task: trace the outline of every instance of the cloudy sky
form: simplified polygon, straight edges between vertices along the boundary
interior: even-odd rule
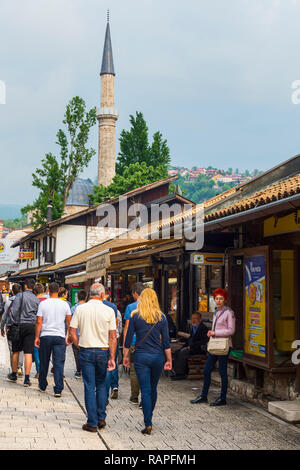
[[[75,95],[83,96],[89,108],[100,104],[100,69],[106,24],[106,8],[110,9],[110,20],[116,77],[116,105],[120,115],[117,125],[117,140],[121,130],[128,127],[128,117],[137,110],[142,111],[152,134],[157,130],[161,130],[169,145],[173,164],[191,167],[212,165],[220,168],[267,169],[300,152],[300,106],[292,103],[292,83],[300,78],[300,0],[164,0],[33,0],[0,0],[0,80],[6,83],[6,105],[0,104],[0,147],[1,165],[0,202],[22,204],[30,203],[36,194],[31,188],[32,174],[48,151],[58,154],[54,136],[61,125],[66,104]],[[83,176],[95,179],[97,172],[96,155]],[[91,132],[90,145],[97,149],[97,126]]]

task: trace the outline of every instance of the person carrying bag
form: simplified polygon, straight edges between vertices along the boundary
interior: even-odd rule
[[[207,348],[207,352],[214,355],[227,355],[229,351],[229,337],[222,338],[218,338],[211,336],[208,343]],[[219,312],[217,314],[214,320],[212,331],[215,333],[216,327],[217,322],[220,318],[226,311],[226,307],[222,307],[224,308]]]
[[[145,288],[141,293],[136,310],[132,312],[125,341],[123,364],[126,368],[130,366],[129,354],[129,350],[132,340],[133,334],[136,333],[137,342],[135,348],[134,365],[140,388],[142,397],[142,406],[144,417],[145,428],[140,431],[144,434],[151,434],[152,428],[152,417],[157,399],[157,385],[163,369],[168,370],[172,370],[172,361],[167,320],[165,315],[161,312],[156,294],[154,290],[150,288]]]
[[[212,328],[208,333],[209,339],[207,350],[209,354],[204,369],[204,382],[202,392],[200,396],[193,400],[191,400],[191,403],[207,403],[207,397],[211,380],[211,373],[215,366],[216,362],[218,362],[222,385],[221,386],[221,395],[216,401],[210,404],[212,406],[219,406],[226,405],[226,399],[228,384],[227,366],[230,349],[232,346],[232,341],[231,337],[235,332],[235,317],[234,313],[225,303],[227,300],[227,291],[224,289],[216,289],[213,293],[217,308],[214,316]]]
[[[10,326],[8,334],[8,339],[14,343],[16,343],[20,341],[20,319],[23,308],[24,293],[22,293],[22,298],[20,308],[17,317],[14,318],[12,323]],[[13,307],[13,300],[10,307],[9,316],[11,316],[11,312]]]

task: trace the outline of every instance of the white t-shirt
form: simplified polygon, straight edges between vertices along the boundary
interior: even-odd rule
[[[60,299],[56,298],[50,298],[43,301],[40,304],[37,315],[39,317],[43,317],[42,329],[41,332],[40,337],[47,336],[59,336],[65,338],[66,334],[65,319],[67,315],[71,316],[71,311],[68,303]]]
[[[78,305],[73,315],[70,326],[73,328],[80,328],[80,333],[79,346],[85,348],[108,348],[109,344],[109,331],[116,330],[116,325],[115,312],[111,307],[107,306],[97,299],[91,299],[86,304]]]

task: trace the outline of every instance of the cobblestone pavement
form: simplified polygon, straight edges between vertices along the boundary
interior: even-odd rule
[[[88,433],[80,428],[87,420],[84,412],[83,381],[74,378],[74,360],[71,348],[67,349],[67,358],[65,370],[65,388],[61,399],[54,398],[52,388],[52,377],[49,378],[49,386],[45,394],[39,393],[37,379],[32,379],[33,385],[29,388],[23,388],[23,380],[19,379],[17,385],[6,380],[8,369],[8,353],[5,341],[0,337],[0,449],[73,449],[114,450],[118,449],[153,450],[189,450],[264,449],[271,450],[280,449],[293,450],[300,449],[300,428],[284,422],[270,415],[264,410],[240,401],[232,395],[228,395],[228,406],[217,408],[210,407],[206,404],[202,405],[192,405],[188,401],[200,393],[201,381],[187,381],[172,382],[168,377],[162,377],[159,386],[157,406],[154,413],[152,436],[143,436],[139,431],[144,427],[142,410],[129,402],[130,390],[129,378],[124,372],[120,380],[120,391],[118,400],[110,400],[107,410],[107,427],[98,434]],[[214,400],[218,395],[218,388],[212,386],[209,399]],[[36,373],[33,364],[32,376]]]

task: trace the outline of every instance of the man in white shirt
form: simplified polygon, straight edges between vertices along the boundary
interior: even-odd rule
[[[116,337],[116,322],[114,310],[110,307],[103,304],[105,290],[102,284],[96,283],[91,286],[90,291],[90,301],[77,307],[70,324],[70,336],[72,343],[80,349],[80,361],[84,386],[85,405],[88,417],[87,423],[82,426],[83,430],[95,432],[105,426],[106,410],[106,404],[107,398],[105,381],[107,372],[115,369]],[[81,329],[79,340],[76,332],[77,328]]]
[[[35,346],[39,349],[40,361],[39,388],[41,392],[45,391],[48,385],[47,378],[51,353],[52,357],[54,370],[54,397],[61,397],[61,393],[64,387],[63,379],[66,345],[66,331],[65,324],[69,330],[71,318],[71,312],[68,303],[58,298],[59,285],[54,282],[49,285],[50,298],[40,303],[37,315],[35,335]]]

